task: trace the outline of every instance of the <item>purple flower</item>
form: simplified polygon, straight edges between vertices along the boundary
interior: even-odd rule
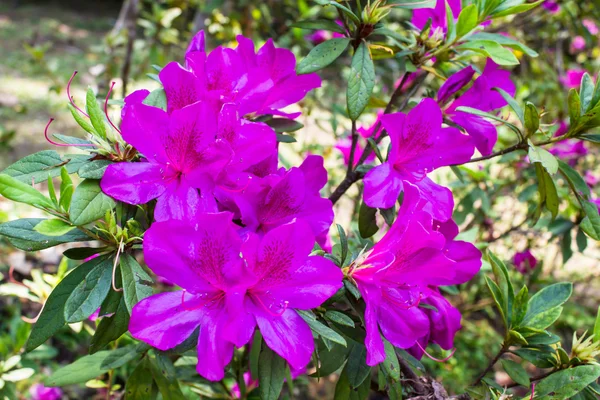
[[[305,39],[311,42],[313,45],[317,45],[326,41],[333,38],[341,38],[345,36],[337,32],[333,32],[325,30],[317,30],[310,34],[305,36]],[[336,20],[335,23],[343,28],[343,22],[340,20]]]
[[[444,348],[451,347],[452,338],[460,325],[455,312],[445,305],[438,316],[430,317],[427,310],[417,307],[422,300],[436,305],[442,302],[435,286],[463,283],[472,278],[478,271],[481,265],[481,254],[472,244],[449,239],[454,233],[455,224],[434,224],[431,215],[423,210],[423,200],[417,187],[406,183],[404,201],[395,222],[390,229],[374,247],[359,258],[350,268],[348,275],[353,279],[366,302],[365,320],[367,333],[365,343],[367,350],[367,364],[372,366],[386,359],[381,334],[395,346],[406,349],[415,345],[419,339],[429,336]]]
[[[423,8],[414,10],[411,21],[413,25],[420,29],[423,29],[429,19],[431,19],[431,28],[432,32],[440,28],[445,33],[447,29],[446,6],[446,0],[437,0],[434,8]],[[461,9],[461,0],[447,0],[450,7],[455,18],[456,19],[460,13]]]
[[[166,91],[169,109],[176,109],[201,99],[217,104],[217,110],[221,104],[230,102],[238,105],[240,115],[278,114],[296,118],[299,114],[290,115],[280,110],[301,100],[309,91],[320,86],[321,82],[318,74],[297,75],[295,71],[296,59],[293,53],[286,49],[276,48],[270,39],[256,53],[252,40],[238,35],[238,47],[234,49],[218,47],[208,54],[205,51],[203,30],[193,38],[186,54],[186,65],[187,69],[176,63],[169,63],[159,75]]]
[[[515,267],[521,274],[525,274],[531,271],[535,268],[537,264],[537,260],[534,256],[529,249],[525,250],[526,251],[515,253],[513,261]]]
[[[251,374],[250,372],[245,372],[243,375],[244,382],[248,391],[250,391],[258,387],[259,385],[259,381],[257,380],[252,379]],[[231,394],[234,398],[239,399],[241,398],[241,394],[239,386],[237,382],[233,385],[233,386],[231,390]]]
[[[558,3],[558,2],[552,0],[548,0],[543,3],[543,7],[550,12],[554,14],[560,11],[560,6]]]
[[[581,36],[575,36],[571,42],[571,51],[572,53],[576,53],[578,51],[584,50],[586,46],[586,42],[584,38]]]
[[[489,58],[482,74],[475,80],[471,87],[450,104],[444,112],[452,121],[460,126],[473,138],[476,148],[484,155],[490,155],[497,140],[497,132],[495,126],[481,117],[455,110],[459,107],[464,106],[474,108],[486,112],[492,112],[503,107],[507,104],[501,95],[492,88],[502,88],[513,97],[515,93],[515,85],[510,79],[510,72],[502,70]],[[474,71],[470,66],[450,77],[438,91],[438,101],[442,104],[449,100],[451,96],[455,94],[471,81]]]
[[[594,20],[585,18],[587,19],[583,19],[582,23],[585,28],[587,29],[590,34],[594,36],[600,33],[600,31]]]
[[[144,157],[141,162],[131,163],[124,162],[109,166],[101,182],[101,187],[107,195],[129,204],[144,204],[156,198],[155,219],[161,221],[172,219],[189,219],[201,211],[218,211],[213,194],[216,184],[235,186],[248,180],[248,170],[275,152],[276,134],[263,123],[254,123],[240,119],[233,104],[224,104],[219,114],[207,102],[199,102],[174,110],[170,114],[158,108],[145,105],[140,102],[143,98],[136,92],[127,97],[123,113],[122,134],[125,141],[135,147]]]
[[[380,120],[383,113],[379,113],[375,122],[368,127],[361,126],[357,130],[361,137],[367,139],[372,137],[375,138],[380,134],[383,129],[383,127]],[[352,139],[349,137],[344,137],[339,139],[338,140],[334,147],[339,150],[342,154],[345,165],[348,165],[349,161],[352,144]],[[356,165],[366,147],[368,147],[368,143],[366,141],[359,138],[354,157],[354,164]],[[368,162],[372,162],[375,158],[375,153],[371,152],[365,161]],[[374,131],[377,127],[377,132]]]
[[[442,128],[442,113],[436,102],[431,99],[425,99],[407,114],[399,113],[382,115],[381,120],[391,139],[391,149],[389,153],[388,161],[370,170],[364,178],[364,198],[367,206],[381,208],[390,208],[395,204],[405,185],[411,183],[418,186],[423,197],[427,202],[424,208],[437,219],[443,221],[448,220],[452,214],[453,204],[452,193],[448,189],[438,185],[427,177],[427,173],[443,166],[463,163],[469,160],[474,150],[472,140],[455,128]]]
[[[595,186],[600,182],[600,178],[592,173],[592,172],[588,170],[588,171],[585,172],[584,178],[586,182],[590,188]]]
[[[566,75],[560,78],[561,83],[569,89],[574,88],[579,88],[584,75],[587,71],[580,69],[570,69],[566,71]]]
[[[32,400],[57,400],[61,398],[63,394],[62,389],[55,387],[46,387],[40,383],[36,383],[30,387],[29,391]]]
[[[584,141],[576,139],[567,139],[556,143],[549,149],[550,153],[562,159],[572,166],[575,165],[580,158],[588,154],[588,150],[585,145]],[[564,135],[568,130],[567,124],[563,121],[561,121],[559,126],[553,137],[558,137]]]
[[[197,372],[208,380],[221,380],[224,376],[224,369],[232,359],[234,347],[241,347],[249,342],[257,325],[264,338],[266,344],[297,370],[309,364],[314,345],[312,333],[308,325],[297,313],[295,309],[311,309],[319,306],[341,287],[343,274],[330,260],[317,256],[309,256],[314,244],[314,235],[306,222],[299,220],[278,227],[267,233],[262,239],[251,233],[241,240],[229,213],[199,215],[195,225],[180,221],[156,222],[145,234],[144,253],[148,266],[155,273],[182,287],[183,291],[161,293],[142,300],[134,307],[129,328],[134,337],[162,350],[170,349],[184,341],[199,327]]]
[[[283,224],[290,222],[296,218],[306,220],[318,242],[322,247],[326,245],[328,231],[333,221],[334,216],[332,204],[330,200],[321,196],[320,191],[327,182],[327,172],[323,166],[323,160],[321,156],[309,155],[304,161],[300,167],[294,167],[289,170],[281,169],[260,179],[252,179],[247,187],[240,191],[234,191],[219,189],[217,193],[217,197],[224,210],[234,212],[234,218],[241,220],[245,231],[254,232],[262,235]]]

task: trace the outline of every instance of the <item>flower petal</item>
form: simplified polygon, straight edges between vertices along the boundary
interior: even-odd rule
[[[457,111],[452,117],[453,122],[461,126],[472,138],[476,148],[478,149],[481,154],[485,156],[491,154],[494,146],[497,140],[497,131],[495,125],[478,116],[473,115]]]
[[[163,178],[162,166],[149,162],[123,162],[109,165],[100,183],[102,189],[105,194],[118,200],[130,204],[144,204],[162,195],[166,191],[167,184]]]
[[[200,328],[197,347],[198,359],[198,363],[196,367],[197,372],[203,377],[211,381],[219,381],[223,379],[225,375],[224,371],[226,367],[232,359],[234,350],[234,345],[223,337],[223,334],[227,317],[223,308],[214,308],[209,311],[204,313]]]
[[[200,324],[204,307],[194,309],[198,304],[200,299],[189,294],[185,299],[185,304],[182,300],[182,291],[176,291],[157,294],[144,299],[139,302],[133,307],[129,327],[132,336],[149,344],[163,351],[173,348],[188,338]]]
[[[176,62],[170,62],[160,71],[159,76],[165,90],[167,101],[167,111],[170,115],[174,110],[180,109],[201,99],[202,95],[201,81],[192,73]]]
[[[374,168],[367,173],[364,179],[364,200],[367,205],[371,207],[384,208],[391,208],[397,201],[399,195],[403,187],[403,183],[401,178],[398,173],[393,168],[389,162]]]
[[[423,200],[427,202],[423,205],[423,210],[432,215],[434,219],[441,221],[446,221],[451,218],[454,206],[454,202],[451,191],[447,188],[437,184],[427,177],[415,184],[419,189],[422,201]]]
[[[123,110],[122,125],[121,127],[123,139],[135,148],[149,160],[154,160],[161,163],[166,162],[166,157],[163,145],[161,141],[161,135],[168,130],[169,119],[167,113],[156,107],[149,106],[142,104],[140,99],[143,94],[140,94],[140,98],[136,98],[130,99],[137,91],[126,98],[126,104]],[[127,104],[131,101],[135,102],[132,104]]]

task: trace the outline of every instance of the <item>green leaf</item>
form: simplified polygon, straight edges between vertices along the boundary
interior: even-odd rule
[[[524,116],[524,125],[526,129],[527,135],[528,137],[536,133],[539,128],[539,124],[540,120],[538,112],[535,106],[532,103],[528,102],[526,104]]]
[[[497,284],[487,276],[484,276],[484,278],[496,305],[497,308],[506,326],[508,326],[507,316],[507,312],[504,308],[504,299],[501,291]]]
[[[115,313],[109,317],[107,316],[101,318],[95,333],[91,340],[90,347],[90,353],[94,353],[103,348],[111,342],[117,339],[127,332],[130,318],[130,315],[125,304],[125,301],[122,296],[120,302]]]
[[[314,47],[304,59],[299,62],[296,69],[298,74],[305,74],[317,71],[327,66],[335,61],[347,48],[350,42],[350,38],[335,38],[326,41]]]
[[[336,224],[336,225],[340,239],[341,253],[341,265],[344,265],[345,262],[347,257],[348,251],[348,241],[343,227],[338,224]]]
[[[459,46],[458,49],[463,50],[471,50],[485,55],[491,58],[496,64],[509,66],[512,65],[518,65],[519,61],[512,52],[512,51],[506,48],[494,41],[488,40],[471,40]]]
[[[87,258],[100,253],[107,250],[107,247],[94,248],[84,247],[77,247],[68,249],[63,252],[64,256],[72,260],[83,260]]]
[[[66,144],[68,144],[74,147],[78,147],[85,148],[93,143],[88,140],[71,136],[55,133],[51,135],[57,139]],[[70,155],[73,156],[81,156],[89,159],[89,155]]]
[[[95,221],[105,216],[106,212],[112,210],[115,206],[114,200],[104,194],[101,189],[97,180],[85,180],[78,185],[74,192],[70,210],[70,217],[72,224],[80,226]]]
[[[391,380],[396,381],[400,381],[400,367],[397,355],[396,356],[394,346],[388,341],[383,338],[386,357],[381,365],[384,370],[386,374]]]
[[[103,177],[106,170],[109,165],[113,164],[113,162],[109,160],[95,160],[90,162],[83,164],[78,171],[78,175],[82,178],[87,179],[100,179]]]
[[[15,369],[1,375],[0,378],[5,381],[14,382],[25,380],[29,378],[35,374],[35,370],[31,368],[18,368],[20,369]]]
[[[278,133],[290,132],[294,132],[304,127],[304,125],[294,120],[286,118],[274,118],[265,122],[265,123],[272,128]]]
[[[53,209],[54,205],[51,200],[46,197],[32,187],[10,176],[4,174],[0,174],[0,194],[8,199],[16,202],[30,205],[37,208],[46,209]]]
[[[554,220],[558,213],[559,203],[559,199],[556,187],[552,178],[545,168],[541,166],[542,164],[536,161],[535,166],[535,170],[538,181],[538,189],[540,196],[540,207],[545,206],[551,213]]]
[[[0,235],[6,237],[11,244],[20,249],[26,251],[36,251],[52,247],[61,244],[73,242],[87,241],[91,239],[86,234],[79,230],[73,230],[64,235],[55,237],[46,236],[34,230],[34,227],[44,220],[40,218],[26,218],[12,221],[0,224]]]
[[[565,303],[570,297],[572,293],[572,283],[566,282],[561,283],[557,283],[544,288],[530,298],[528,310],[521,326],[529,326],[536,316],[558,307]]]
[[[292,136],[278,133],[276,135],[277,142],[282,143],[294,143],[298,141],[293,137]]]
[[[312,331],[325,338],[339,344],[343,346],[347,346],[345,339],[339,334],[335,331],[330,328],[317,320],[315,316],[310,311],[300,310],[296,310],[301,317],[307,322],[310,327]]]
[[[45,381],[46,386],[63,386],[82,383],[100,376],[108,370],[101,367],[102,362],[109,353],[108,351],[102,351],[94,354],[85,356],[80,358],[73,363],[61,368],[57,370],[49,377]]]
[[[262,335],[259,330],[256,330],[253,338],[252,345],[250,349],[249,362],[249,366],[251,374],[252,379],[258,380],[259,376],[259,359],[261,351],[262,345]]]
[[[285,375],[286,361],[276,354],[268,346],[263,346],[260,354],[258,367],[259,381],[259,388],[260,398],[263,400],[277,400],[281,392]]]
[[[396,8],[407,9],[417,9],[430,8],[434,8],[436,4],[436,0],[392,0],[387,2],[389,4]]]
[[[583,135],[579,135],[578,138],[583,140],[598,144],[599,142],[600,144],[600,134],[581,134]]]
[[[146,97],[142,103],[146,105],[159,108],[166,111],[167,107],[167,102],[165,90],[163,88],[159,88],[154,90]]]
[[[553,360],[554,362],[553,351],[552,353],[536,348],[523,348],[516,350],[511,350],[512,353],[531,363],[539,368],[550,368],[554,366]]]
[[[150,367],[152,375],[164,400],[186,400],[186,398],[181,391],[178,380],[176,376],[175,369],[171,361],[163,354],[157,352],[156,355],[152,355],[150,359]]]
[[[336,385],[334,396],[334,400],[366,400],[368,397],[370,389],[370,383],[368,379],[365,379],[362,384],[357,388],[353,388],[350,382],[347,372],[346,367],[340,376]]]
[[[523,286],[515,298],[515,302],[513,303],[512,322],[512,326],[518,326],[524,318],[527,312],[528,308],[528,303],[529,297],[528,290],[527,286]]]
[[[360,206],[358,223],[360,236],[365,239],[370,237],[374,235],[379,229],[376,222],[376,217],[377,209],[367,206],[363,201]]]
[[[537,57],[539,54],[534,50],[512,38],[499,34],[493,33],[483,32],[479,32],[469,37],[473,40],[490,40],[495,42],[499,44],[522,52],[531,57]]]
[[[492,253],[488,253],[491,266],[502,295],[502,304],[504,315],[506,316],[507,326],[511,326],[512,316],[512,312],[514,301],[514,290],[505,264]]]
[[[84,116],[80,114],[74,106],[68,103],[68,107],[73,117],[80,127],[82,128],[89,133],[93,135],[95,134],[95,131],[92,125],[86,120]]]
[[[55,208],[59,206],[53,181],[51,177],[48,177],[47,181],[49,196]]]
[[[356,50],[352,59],[350,75],[348,82],[346,97],[347,101],[348,115],[353,120],[357,120],[367,105],[372,94],[375,82],[375,73],[373,61],[370,54],[369,49],[365,42],[361,42]]]
[[[91,132],[101,138],[106,139],[106,128],[104,115],[96,99],[96,97],[92,89],[88,88],[86,95],[86,103],[87,113],[89,114],[90,120],[95,132]]]
[[[546,0],[538,0],[537,2],[531,3],[527,3],[514,6],[508,6],[515,2],[507,1],[503,2],[500,6],[496,8],[492,14],[492,18],[498,18],[506,16],[525,12],[532,9],[536,7],[540,4]]]
[[[571,188],[576,196],[581,197],[587,200],[591,197],[591,192],[589,187],[581,175],[575,170],[566,163],[561,160],[558,160],[558,167],[560,171],[563,176],[568,182]]]
[[[462,37],[473,30],[474,28],[478,26],[479,19],[477,7],[475,4],[470,4],[461,10],[456,26],[457,26],[457,37]]]
[[[352,346],[346,347],[337,344],[333,344],[329,347],[319,338],[317,352],[319,364],[316,372],[308,376],[320,378],[326,376],[327,376],[339,370],[345,363]]]
[[[144,400],[156,398],[156,389],[151,372],[149,360],[144,358],[137,366],[128,378],[125,387],[125,398],[128,400]]]
[[[599,305],[597,312],[596,320],[595,321],[593,333],[594,339],[596,342],[600,341],[600,307]]]
[[[530,346],[541,345],[549,345],[554,344],[560,342],[561,338],[554,334],[545,331],[542,333],[538,333],[527,337],[527,341]]]
[[[127,254],[121,254],[120,263],[123,285],[123,290],[125,302],[130,315],[133,307],[136,304],[141,300],[152,295],[152,286],[151,288],[152,279],[131,255]]]
[[[74,189],[72,181],[69,175],[68,171],[65,167],[61,167],[61,174],[60,197],[60,202],[59,204],[62,210],[68,211],[71,202],[72,196]]]
[[[581,81],[579,93],[581,104],[581,109],[580,113],[583,115],[593,106],[592,101],[594,94],[595,87],[594,83],[592,79],[587,72],[583,76]]]
[[[101,368],[108,369],[115,369],[120,367],[132,361],[141,357],[141,352],[146,350],[150,347],[144,343],[138,344],[140,345],[132,344],[110,351],[104,359],[101,364]]]
[[[103,261],[90,270],[83,280],[73,289],[64,306],[64,318],[68,323],[72,323],[82,321],[86,319],[96,311],[101,306],[109,291],[111,286],[112,276],[112,263],[110,259],[104,259]]]
[[[535,388],[535,394],[536,398],[542,398],[549,395],[553,399],[561,400],[570,398],[585,388],[591,383],[595,382],[600,376],[600,366],[596,365],[585,365],[556,372],[540,381]]]
[[[62,236],[77,228],[59,219],[44,219],[34,227],[34,230],[38,232],[43,235],[53,237]]]
[[[344,34],[346,33],[344,27],[339,25],[335,22],[331,20],[306,20],[302,21],[299,21],[291,24],[290,27],[311,30],[324,30]]]
[[[27,156],[11,165],[1,172],[3,174],[8,175],[16,179],[21,182],[31,185],[32,181],[36,183],[44,182],[49,177],[53,178],[61,175],[61,171],[64,166],[70,174],[77,171],[84,162],[89,159],[90,155],[72,155],[60,156],[56,151],[50,150],[45,150]]]
[[[528,155],[531,163],[540,163],[546,170],[551,175],[555,174],[558,170],[559,164],[557,159],[551,153],[544,149],[540,147],[534,146],[533,143],[529,142],[529,146]]]
[[[498,92],[504,99],[509,105],[517,115],[522,124],[525,124],[525,120],[524,113],[523,109],[521,107],[511,95],[502,89],[498,87],[495,87],[491,89],[494,90]]]
[[[352,348],[349,355],[348,361],[345,367],[345,369],[351,388],[358,388],[370,375],[371,367],[366,364],[366,347],[361,344],[355,344]]]
[[[520,385],[525,387],[529,387],[530,383],[529,377],[527,373],[523,367],[518,363],[514,361],[507,359],[502,359],[501,362],[504,369],[509,376],[512,380]]]
[[[350,317],[343,313],[338,311],[329,310],[324,314],[324,318],[330,321],[340,325],[345,326],[354,327],[355,325],[354,321]]]
[[[593,203],[586,201],[582,201],[583,212],[587,215],[582,221],[580,225],[581,228],[587,235],[596,240],[600,240],[600,217],[597,206]]]
[[[25,348],[28,353],[43,343],[65,325],[64,310],[66,301],[74,290],[84,279],[87,274],[96,267],[106,261],[106,257],[101,256],[91,260],[79,266],[73,270],[62,279],[54,289],[46,301],[36,323],[33,327]]]
[[[578,92],[574,89],[570,89],[568,95],[568,108],[569,112],[570,124],[574,126],[578,121],[581,115],[581,101]]]
[[[453,11],[448,1],[444,0],[445,7],[446,11],[446,19],[447,29],[446,38],[446,42],[452,43],[456,40],[457,32],[455,20],[455,16],[453,15]],[[430,25],[426,24],[421,31],[423,31],[427,29],[431,29]]]

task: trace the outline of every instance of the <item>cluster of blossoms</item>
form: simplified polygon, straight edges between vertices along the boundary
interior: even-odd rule
[[[239,37],[237,49],[219,47],[207,54],[202,31],[192,41],[185,55],[185,65],[169,62],[159,74],[166,96],[166,110],[143,103],[150,93],[142,89],[127,96],[122,113],[121,137],[141,154],[138,160],[110,164],[100,184],[106,194],[127,204],[153,204],[154,221],[144,236],[144,257],[149,268],[160,278],[179,286],[182,290],[160,293],[143,300],[134,307],[129,327],[132,335],[162,350],[172,349],[198,331],[198,373],[209,380],[221,380],[236,348],[249,344],[257,328],[268,346],[288,362],[293,371],[303,370],[309,364],[315,345],[310,326],[296,311],[317,308],[341,289],[344,276],[356,284],[365,301],[368,361],[371,366],[386,359],[381,334],[393,344],[421,357],[430,342],[449,350],[460,324],[460,314],[440,293],[439,286],[464,283],[477,273],[481,265],[481,254],[472,244],[454,240],[459,230],[451,219],[453,201],[451,192],[426,177],[435,168],[468,161],[476,148],[488,153],[495,142],[495,126],[455,110],[460,104],[491,111],[504,105],[491,87],[509,85],[506,74],[491,63],[469,88],[457,97],[476,72],[472,69],[461,70],[440,89],[437,100],[425,99],[409,113],[379,115],[380,122],[362,131],[363,138],[378,137],[385,128],[392,140],[388,161],[372,169],[365,179],[365,202],[372,207],[389,208],[405,193],[397,220],[383,238],[343,271],[327,258],[311,254],[316,242],[324,249],[334,216],[332,203],[319,193],[328,181],[321,156],[308,155],[299,167],[277,169],[278,151],[275,131],[255,118],[265,115],[298,116],[281,110],[303,98],[307,92],[321,85],[317,74],[296,75],[294,54],[268,42],[256,52],[250,39]],[[464,128],[466,134],[453,127],[441,127],[444,116]]]

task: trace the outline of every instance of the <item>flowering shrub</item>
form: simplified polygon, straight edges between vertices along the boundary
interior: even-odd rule
[[[44,135],[53,145],[78,147],[82,152],[68,156],[46,150],[21,159],[0,174],[0,195],[43,211],[49,219],[18,219],[0,225],[0,234],[19,250],[34,251],[81,241],[88,247],[73,246],[63,254],[71,260],[84,260],[57,281],[32,329],[25,350],[33,351],[69,324],[98,319],[87,355],[55,372],[30,392],[37,398],[59,398],[63,393],[56,387],[85,382],[108,373],[107,398],[121,394],[109,383],[114,369],[131,366],[124,388],[124,398],[188,398],[192,396],[278,399],[282,392],[292,397],[296,378],[307,375],[318,378],[337,373],[336,398],[366,399],[372,389],[394,398],[448,398],[443,382],[434,381],[419,361],[424,357],[444,363],[455,353],[455,337],[461,330],[461,313],[448,295],[459,293],[467,282],[484,277],[489,292],[486,297],[496,308],[502,340],[499,351],[457,398],[507,398],[506,390],[487,376],[498,362],[527,398],[565,398],[598,394],[600,321],[591,336],[576,338],[569,355],[551,329],[573,291],[570,283],[551,284],[530,296],[527,284],[517,292],[506,264],[481,243],[467,240],[455,198],[458,191],[439,172],[450,168],[462,182],[468,174],[477,185],[486,180],[464,165],[518,153],[523,158],[521,166],[537,191],[537,204],[528,215],[533,224],[542,218],[556,219],[566,202],[584,239],[600,240],[600,216],[588,184],[573,167],[586,142],[599,142],[593,130],[600,126],[600,88],[587,73],[567,72],[565,86],[570,87],[565,121],[542,121],[546,115],[532,103],[519,104],[509,66],[537,53],[509,36],[487,31],[496,21],[532,10],[541,3],[509,0],[370,2],[346,3],[324,0],[317,3],[337,10],[339,19],[301,21],[295,25],[317,31],[309,39],[316,45],[298,64],[293,53],[269,40],[256,51],[251,39],[238,35],[236,47],[219,46],[208,53],[203,30],[193,36],[182,59],[159,68],[157,90],[137,90],[124,96],[118,124],[111,119],[109,105],[112,85],[101,107],[91,89],[87,91],[85,110],[77,106],[67,87],[70,111],[86,138],[49,134],[50,122]],[[352,135],[335,145],[343,154],[343,178],[327,196],[329,176],[321,154],[306,154],[299,166],[279,167],[282,150],[301,126],[297,104],[323,83],[317,72],[334,63],[342,63],[344,54],[351,54],[345,113]],[[372,105],[383,61],[402,63],[394,86],[372,125],[363,116]],[[354,185],[362,187],[359,207],[349,211],[354,231],[337,223],[334,206]],[[414,9],[409,29],[398,33],[386,25],[387,17],[401,9]],[[528,250],[514,256],[515,269],[525,276],[536,268],[537,260]],[[19,361],[2,365],[2,388]],[[549,370],[542,375],[530,376],[525,363]],[[498,131],[509,130],[513,144],[505,148]],[[544,2],[548,13],[558,12],[558,3]],[[47,196],[35,188],[41,181],[48,184]],[[513,111],[509,117],[499,111],[508,106]]]

